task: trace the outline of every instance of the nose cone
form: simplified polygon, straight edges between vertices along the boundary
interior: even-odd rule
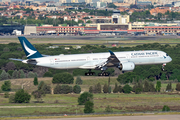
[[[169,63],[170,61],[171,63],[172,59],[169,55],[168,60]]]

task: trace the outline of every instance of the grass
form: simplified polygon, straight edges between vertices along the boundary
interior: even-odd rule
[[[134,46],[138,44],[154,43],[155,42],[167,44],[169,43],[175,43],[179,44],[180,42],[180,38],[171,38],[169,39],[165,38],[153,39],[152,37],[152,40],[129,40],[131,39],[126,40],[124,37],[124,39],[120,38],[115,39],[113,38],[108,38],[110,39],[104,38],[95,39],[89,40],[79,40],[66,38],[62,38],[54,36],[51,38],[28,38],[29,41],[34,44],[43,44],[47,43],[56,44],[105,44],[111,41],[111,42],[116,41],[118,41],[119,44],[124,47],[129,47]],[[3,44],[7,44],[11,42],[14,42],[19,43],[18,39],[16,38],[0,38],[0,43]],[[171,44],[173,45],[175,44]],[[124,44],[121,44],[122,43]]]
[[[94,108],[95,112],[100,113],[106,112],[105,111],[105,109],[109,104],[114,112],[121,112],[144,111],[161,111],[163,106],[166,105],[170,106],[170,109],[175,110],[180,110],[180,96],[176,94],[169,95],[167,94],[157,93],[127,94],[120,93],[112,94],[106,94],[100,93],[102,94],[94,94]],[[78,97],[81,95],[77,94],[48,94],[44,97],[43,98],[44,103],[35,103],[36,99],[32,96],[31,97],[30,103],[24,103],[20,104],[10,103],[9,102],[8,98],[4,98],[4,94],[0,94],[0,116],[6,116],[13,115],[11,116],[32,115],[43,115],[68,114],[75,114],[77,109],[78,114],[79,113],[83,113],[84,106],[78,106],[78,101],[77,103]],[[22,79],[11,79],[12,87],[13,91],[16,91],[21,88],[23,83],[23,85],[24,89],[30,93],[38,88],[37,87],[33,85],[33,78],[24,78]],[[102,86],[102,88],[105,83],[109,83],[108,82],[109,77],[84,76],[80,76],[83,81],[83,85],[80,85],[82,89],[82,91],[88,91],[89,87],[89,86],[97,84],[99,82]],[[52,83],[52,79],[51,77],[48,77],[44,78],[38,78],[38,82],[43,81],[47,84],[53,88],[57,85],[53,84]],[[111,81],[112,91],[114,87],[115,82],[119,84],[116,79],[118,77],[111,77]],[[161,91],[165,89],[167,85],[167,83],[163,83]],[[14,106],[18,107],[20,106],[23,108],[7,108],[10,106]],[[176,84],[172,82],[172,86],[174,90],[175,88]],[[0,81],[0,87],[4,82],[5,81]],[[74,87],[75,83],[71,85]],[[5,106],[8,106],[4,108],[1,108]],[[76,79],[76,77],[73,78]]]

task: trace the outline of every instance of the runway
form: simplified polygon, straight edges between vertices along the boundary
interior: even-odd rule
[[[180,115],[148,115],[146,116],[120,116],[104,117],[89,117],[73,118],[57,118],[49,119],[51,118],[47,119],[22,119],[25,120],[180,120]]]

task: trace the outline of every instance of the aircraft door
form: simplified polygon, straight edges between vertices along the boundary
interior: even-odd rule
[[[50,65],[54,65],[54,59],[52,57],[50,60]]]

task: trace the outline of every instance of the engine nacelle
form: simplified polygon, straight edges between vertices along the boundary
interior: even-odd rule
[[[136,65],[132,62],[123,62],[125,63],[119,63],[121,64],[117,67],[121,70],[124,71],[130,71],[134,70],[135,66]]]

